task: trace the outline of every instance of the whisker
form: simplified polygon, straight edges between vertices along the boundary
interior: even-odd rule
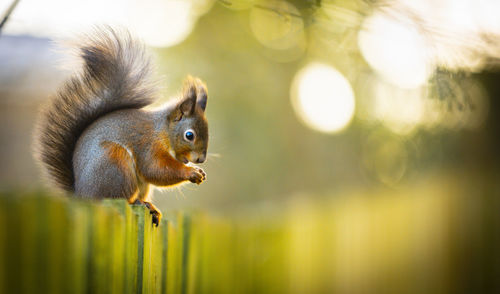
[[[218,153],[213,153],[209,152],[207,155],[207,157],[221,158],[220,157],[222,156]]]

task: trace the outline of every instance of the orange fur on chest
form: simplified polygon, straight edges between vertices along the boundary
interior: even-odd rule
[[[171,167],[175,169],[181,169],[185,167],[182,163],[178,161],[173,157],[171,156],[164,141],[159,140],[155,140],[152,147],[152,155],[154,160],[161,166],[167,166]]]

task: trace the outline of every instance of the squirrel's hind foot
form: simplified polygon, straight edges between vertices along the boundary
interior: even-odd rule
[[[150,214],[152,215],[152,223],[158,227],[162,217],[162,214],[160,210],[150,202],[144,201],[137,199],[134,204],[143,205],[150,210]]]

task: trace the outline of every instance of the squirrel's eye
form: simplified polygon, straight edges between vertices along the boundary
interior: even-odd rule
[[[192,130],[187,130],[184,134],[184,138],[188,141],[193,141],[195,137],[194,131]]]

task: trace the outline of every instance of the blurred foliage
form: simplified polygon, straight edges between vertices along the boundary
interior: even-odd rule
[[[357,49],[356,33],[363,18],[374,7],[365,2],[313,2],[292,3],[302,17],[306,42],[292,45],[305,48],[299,53],[262,44],[251,23],[255,11],[264,11],[261,21],[271,13],[293,26],[295,16],[286,14],[290,6],[278,6],[274,12],[271,0],[265,7],[241,3],[242,9],[228,9],[228,3],[220,1],[205,15],[201,17],[191,35],[178,46],[157,50],[160,74],[164,75],[166,97],[175,95],[184,75],[189,73],[198,75],[208,83],[210,98],[207,115],[210,123],[211,138],[209,152],[215,154],[205,164],[210,179],[195,190],[187,185],[181,188],[182,192],[174,192],[181,201],[161,195],[155,200],[166,206],[213,207],[233,207],[261,201],[285,199],[294,194],[304,192],[316,194],[383,185],[392,186],[420,178],[437,171],[446,172],[472,166],[481,170],[483,160],[491,149],[489,143],[480,141],[492,135],[481,128],[486,117],[491,121],[491,115],[481,114],[481,123],[471,131],[456,129],[457,125],[464,125],[466,112],[478,113],[468,103],[461,89],[469,90],[482,77],[438,72],[429,87],[417,93],[411,90],[399,90],[390,85],[385,86],[385,97],[392,97],[382,117],[377,116],[372,84],[377,85],[381,83],[372,73]],[[310,61],[320,61],[336,68],[347,77],[353,86],[356,96],[356,116],[346,131],[335,135],[327,135],[311,131],[299,122],[290,102],[290,86],[296,72]],[[419,118],[419,128],[410,119],[414,105],[407,101],[414,101],[419,108],[423,100],[433,112]],[[439,121],[432,123],[428,116],[434,113],[440,116]],[[406,130],[410,132],[401,134],[392,130]],[[486,104],[486,111],[491,111]]]

